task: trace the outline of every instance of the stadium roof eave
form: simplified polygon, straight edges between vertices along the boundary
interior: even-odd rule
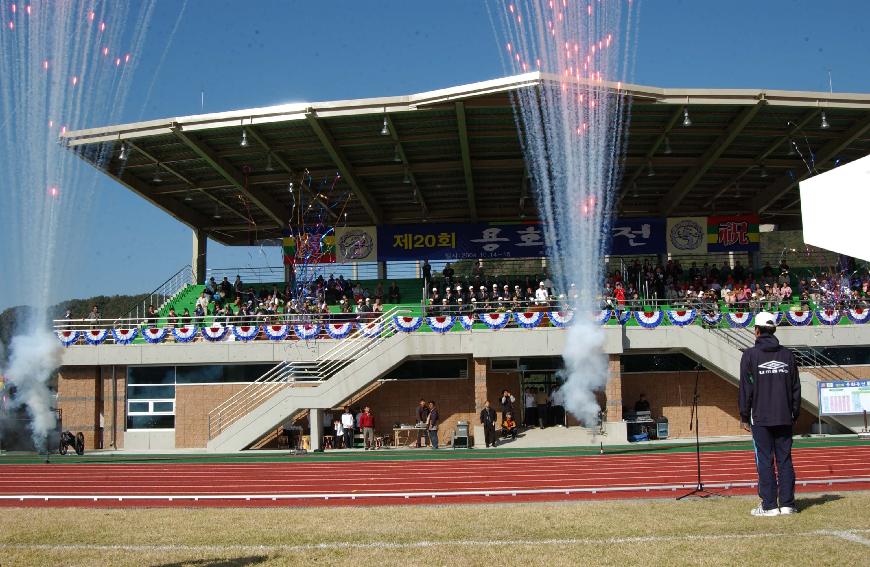
[[[171,133],[178,128],[187,131],[256,125],[307,119],[306,115],[313,114],[319,118],[403,112],[461,101],[490,94],[506,92],[539,85],[545,81],[559,81],[560,76],[536,72],[523,74],[409,95],[315,102],[301,102],[147,121],[71,131],[63,135],[69,146],[130,139]],[[770,105],[795,106],[816,105],[821,108],[870,109],[870,95],[858,93],[841,93],[755,89],[726,89],[664,88],[630,84],[620,85],[621,92],[652,103],[694,105],[752,105],[761,100]],[[606,83],[609,88],[617,90],[617,83]]]
[[[522,126],[513,114],[511,94],[562,79],[556,76],[535,72],[408,95],[319,102],[301,102],[124,124],[67,132],[64,139],[72,152],[177,219],[227,245],[240,245],[280,236],[297,204],[352,226],[417,222],[526,222],[537,218],[534,189],[528,178],[520,139]],[[800,225],[799,197],[795,189],[800,180],[870,153],[870,94],[805,92],[755,89],[688,89],[600,83],[603,89],[618,90],[631,98],[631,118],[615,206],[616,214],[628,216],[689,216],[761,213],[765,221],[792,228]]]

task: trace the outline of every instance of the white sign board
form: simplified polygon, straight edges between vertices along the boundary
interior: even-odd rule
[[[822,415],[836,415],[859,414],[865,411],[870,411],[870,380],[818,382],[820,411]]]
[[[864,228],[867,222],[867,211],[870,211],[870,155],[800,182],[803,235],[805,243],[838,253],[870,261],[870,240],[864,236]]]

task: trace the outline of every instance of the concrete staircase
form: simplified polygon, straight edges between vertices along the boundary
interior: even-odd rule
[[[385,314],[375,322],[382,325],[381,333],[376,337],[367,337],[359,330],[352,337],[339,341],[335,348],[325,352],[314,361],[281,363],[209,414],[209,439],[207,447],[212,452],[234,452],[244,450],[291,417],[305,410],[333,408],[368,386],[413,353],[409,333],[395,332],[390,323],[397,310]]]
[[[742,351],[754,345],[754,333],[746,329],[708,329],[695,325],[678,328],[659,328],[652,332],[644,329],[626,329],[626,346],[635,349],[659,350],[663,347],[684,353],[736,386],[739,382]],[[818,414],[818,380],[835,379],[826,375],[833,372],[841,376],[837,379],[848,379],[848,370],[838,366],[830,360],[819,360],[817,352],[809,347],[786,345],[794,351],[801,368],[799,374],[801,382],[802,408],[814,414]],[[854,432],[859,432],[863,427],[863,418],[857,415],[851,416],[825,416],[823,420],[836,424]]]

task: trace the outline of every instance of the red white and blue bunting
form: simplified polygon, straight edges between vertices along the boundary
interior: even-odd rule
[[[373,338],[378,337],[381,333],[383,329],[383,324],[380,322],[371,322],[369,323],[358,323],[359,330],[362,335],[369,338]]]
[[[783,313],[780,311],[776,311],[773,313],[775,317],[775,322],[778,327],[781,324],[784,317]]]
[[[593,321],[597,324],[602,325],[606,324],[609,320],[612,313],[610,309],[602,309],[596,312],[593,312]]]
[[[197,332],[197,325],[191,325],[189,326],[176,327],[172,329],[173,335],[178,342],[185,343],[191,342],[196,336]]]
[[[80,335],[80,332],[76,330],[64,330],[62,331],[57,331],[56,334],[61,343],[66,347],[68,347],[75,343],[78,339]]]
[[[427,316],[427,325],[434,331],[438,333],[445,333],[451,330],[455,322],[454,317],[449,315],[445,316]]]
[[[660,311],[644,312],[646,311],[635,311],[634,316],[638,323],[643,327],[649,329],[655,328],[661,324],[664,318],[664,313]]]
[[[304,323],[302,324],[297,324],[293,325],[294,332],[297,337],[302,340],[308,340],[316,338],[320,332],[321,328],[320,324]]]
[[[422,317],[394,316],[393,321],[394,328],[398,331],[408,333],[413,332],[419,329],[423,322]]]
[[[679,327],[690,325],[697,319],[697,311],[694,309],[689,309],[687,310],[671,310],[667,312],[668,318],[673,326],[681,326]]]
[[[632,310],[615,310],[615,315],[620,325],[626,325],[632,317]]]
[[[812,311],[788,311],[786,314],[786,318],[790,325],[797,326],[805,326],[811,324],[813,315]]]
[[[475,316],[471,315],[464,314],[459,317],[459,321],[464,330],[471,331],[473,327],[475,320]]]
[[[168,332],[166,328],[160,328],[153,327],[149,328],[142,328],[142,335],[148,343],[154,344],[162,342]]]
[[[279,325],[264,325],[264,331],[269,340],[276,341],[284,340],[288,336],[289,332],[289,325],[285,324]]]
[[[846,312],[847,317],[852,323],[859,324],[863,324],[870,320],[870,309],[858,307],[853,309],[847,309]]]
[[[557,327],[562,328],[568,326],[572,322],[574,315],[574,311],[553,311],[548,313],[548,316],[552,324]]]
[[[752,321],[752,314],[749,312],[730,312],[725,315],[729,325],[733,328],[746,328]]]
[[[352,331],[355,325],[349,321],[344,323],[330,323],[326,325],[326,331],[330,338],[335,339],[341,339],[347,337]]]
[[[517,324],[522,327],[528,329],[537,327],[543,318],[543,312],[514,312],[514,318]]]
[[[232,327],[232,331],[236,339],[243,342],[254,340],[259,333],[259,326],[255,325],[237,325]]]
[[[837,325],[840,321],[842,317],[842,314],[840,310],[826,309],[820,309],[816,311],[816,315],[820,323],[824,325]]]
[[[104,342],[107,337],[108,333],[107,329],[101,329],[97,330],[93,330],[85,331],[84,334],[85,339],[89,344],[94,345],[98,345]]]
[[[702,319],[703,323],[709,326],[718,326],[723,318],[723,314],[717,311],[716,312],[710,313],[706,312],[702,314]]]
[[[509,321],[510,318],[508,313],[487,313],[483,314],[480,314],[480,320],[484,322],[490,329],[497,330],[505,327]]]
[[[227,327],[221,326],[212,326],[208,327],[202,327],[202,334],[204,338],[211,342],[216,342],[220,341],[224,339],[228,331]]]
[[[138,334],[138,328],[134,328],[122,329],[112,329],[112,333],[114,340],[115,344],[126,345],[130,344],[134,340]]]

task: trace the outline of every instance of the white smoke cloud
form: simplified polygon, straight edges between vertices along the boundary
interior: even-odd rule
[[[563,384],[554,396],[554,401],[575,416],[588,428],[597,425],[600,408],[595,393],[604,388],[608,377],[607,358],[603,351],[604,341],[604,334],[600,326],[584,321],[579,321],[569,329],[566,346],[563,356],[565,367],[562,372]]]
[[[53,333],[43,328],[14,336],[10,345],[10,358],[5,373],[7,380],[16,389],[12,403],[13,407],[24,407],[31,419],[31,433],[35,447],[39,450],[45,450],[47,435],[56,425],[56,416],[53,405],[54,397],[50,387],[50,381],[55,369],[61,365],[62,349]]]

